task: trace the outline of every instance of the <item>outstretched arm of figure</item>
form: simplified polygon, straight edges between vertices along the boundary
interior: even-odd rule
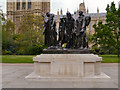
[[[42,15],[43,19],[45,17],[43,13]]]
[[[45,32],[45,26],[43,29],[43,33],[42,33],[44,36]]]
[[[84,16],[83,21],[82,28],[81,32],[84,32],[86,28],[86,21]]]
[[[42,16],[45,22],[45,17],[43,13]]]
[[[86,26],[88,26],[91,20],[91,17],[90,16],[86,16]]]

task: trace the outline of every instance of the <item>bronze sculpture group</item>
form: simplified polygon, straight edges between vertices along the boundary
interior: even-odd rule
[[[44,22],[45,22],[44,27],[43,33],[45,36],[45,44],[49,49],[52,48],[62,48],[62,46],[65,42],[67,44],[66,47],[68,49],[88,49],[88,43],[86,35],[86,26],[88,26],[91,20],[91,17],[89,16],[85,16],[82,11],[79,11],[79,16],[77,20],[75,20],[72,16],[70,12],[67,12],[66,15],[61,18],[60,19],[59,27],[58,32],[58,41],[57,38],[56,21],[54,19],[54,14],[49,14],[51,13],[47,12],[45,17],[43,14]]]
[[[50,14],[48,11],[46,14],[46,17],[44,16],[43,15],[44,19],[44,23],[45,21],[44,26],[43,33],[45,36],[45,45],[48,47],[52,46],[56,46],[57,42],[57,37],[56,26],[56,22],[54,20],[54,14]]]

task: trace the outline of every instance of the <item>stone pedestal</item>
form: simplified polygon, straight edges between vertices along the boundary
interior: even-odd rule
[[[59,49],[45,49],[43,50],[43,54],[90,54],[91,52],[91,50],[87,49],[69,49],[61,48],[63,49],[57,48]]]
[[[34,72],[26,77],[27,78],[69,78],[67,77],[72,78],[80,78],[91,77],[91,78],[95,77],[99,78],[100,76],[100,79],[102,74],[103,78],[108,78],[108,76],[102,73],[101,72],[101,65],[102,57],[98,57],[98,55],[90,54],[40,54],[42,55],[37,55],[37,56],[33,58],[34,64]]]

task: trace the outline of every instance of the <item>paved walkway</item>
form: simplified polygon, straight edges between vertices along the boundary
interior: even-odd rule
[[[118,64],[113,63],[109,64],[111,63],[106,63],[102,64],[102,72],[103,72],[109,76],[111,77],[111,79],[103,80],[89,81],[91,80],[85,81],[69,81],[71,80],[67,81],[42,81],[36,80],[38,81],[32,80],[34,81],[30,80],[26,80],[25,77],[26,76],[33,72],[33,64],[2,64],[2,80],[3,78],[2,83],[2,87],[5,88],[118,88]]]

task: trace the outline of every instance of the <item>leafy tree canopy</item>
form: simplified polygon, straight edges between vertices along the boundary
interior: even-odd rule
[[[120,48],[120,6],[117,10],[113,1],[111,4],[112,5],[107,5],[106,12],[107,10],[106,19],[106,24],[102,24],[102,21],[100,21],[96,26],[96,24],[93,26],[95,30],[95,34],[93,35],[94,45],[96,45],[101,48],[104,49],[109,50],[110,53],[112,51],[113,53],[116,49],[117,51],[118,56],[119,58]]]

